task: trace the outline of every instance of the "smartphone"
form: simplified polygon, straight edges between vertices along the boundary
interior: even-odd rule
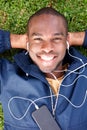
[[[57,123],[48,109],[45,105],[36,110],[32,113],[32,116],[34,120],[40,129],[41,130],[61,130]]]

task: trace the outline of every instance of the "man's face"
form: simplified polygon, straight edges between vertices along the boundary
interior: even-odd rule
[[[42,14],[43,15],[36,16],[32,19],[29,25],[29,53],[31,58],[35,64],[39,67],[42,72],[49,73],[54,71],[60,69],[62,65],[62,61],[65,55],[66,51],[66,39],[67,41],[66,31],[63,22],[62,18],[54,15]]]

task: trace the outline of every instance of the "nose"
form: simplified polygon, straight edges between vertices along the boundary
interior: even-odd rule
[[[45,52],[48,53],[54,50],[52,49],[54,48],[52,43],[50,42],[47,42],[43,43],[43,44],[41,49]]]

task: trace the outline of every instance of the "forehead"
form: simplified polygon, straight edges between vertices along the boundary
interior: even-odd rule
[[[65,32],[66,30],[63,18],[60,16],[49,14],[42,14],[38,16],[35,16],[31,19],[29,24],[28,29],[29,32],[33,30],[34,31],[60,31]]]

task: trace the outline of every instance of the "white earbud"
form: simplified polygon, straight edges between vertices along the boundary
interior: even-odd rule
[[[27,51],[25,53],[26,56],[29,52],[29,43],[27,41],[26,45],[26,49]]]
[[[29,42],[27,42],[27,50],[29,53]]]
[[[67,41],[66,42],[68,51],[69,49],[69,42]]]

